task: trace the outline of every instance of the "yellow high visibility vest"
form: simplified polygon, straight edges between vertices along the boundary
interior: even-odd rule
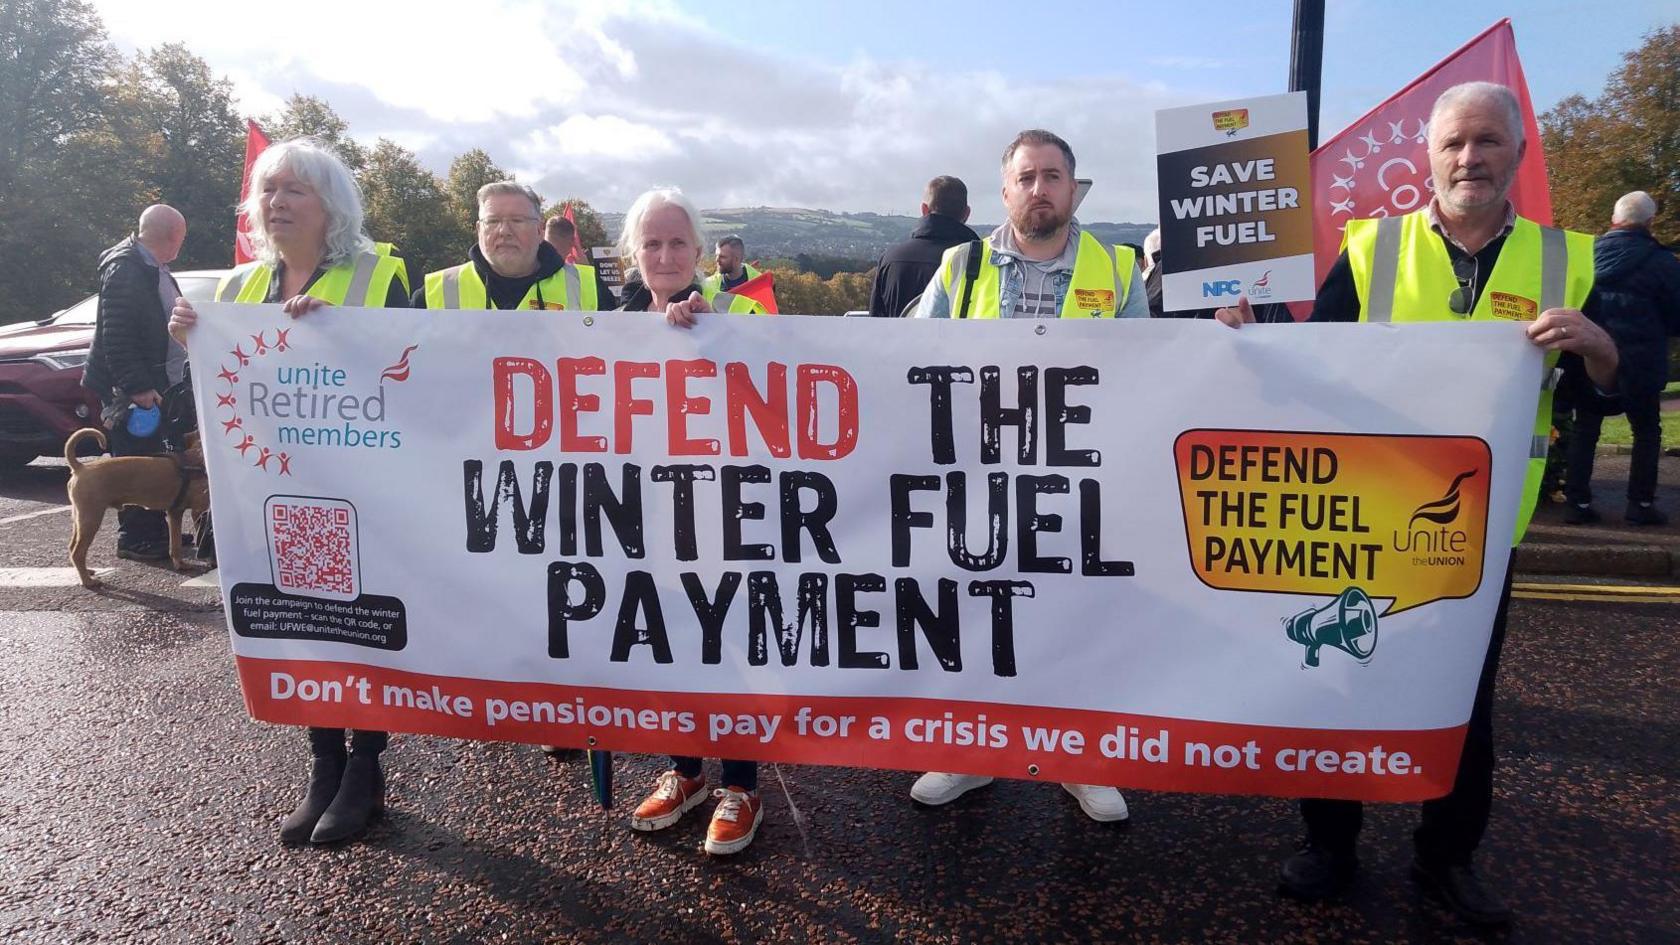
[[[597,286],[594,267],[567,263],[551,275],[533,284],[527,291],[518,308],[525,309],[595,311],[598,303]],[[489,309],[493,307],[485,284],[472,262],[426,274],[424,282],[426,306],[430,309]]]
[[[702,283],[702,294],[715,311],[738,314],[761,315],[768,314],[767,309],[759,302],[752,298],[718,290],[713,286]]]
[[[709,301],[717,292],[722,291],[722,273],[715,273],[705,277],[700,284]],[[744,272],[748,281],[761,275],[761,271],[748,264],[743,264]]]
[[[1477,304],[1466,317],[1450,310],[1449,299],[1460,286],[1441,236],[1430,228],[1426,211],[1417,211],[1403,216],[1349,221],[1345,231],[1344,244],[1360,302],[1360,321],[1371,322],[1467,321],[1496,319],[1532,320],[1551,308],[1582,308],[1593,285],[1593,236],[1540,225],[1519,216],[1505,240],[1491,273],[1486,274]],[[1537,504],[1550,441],[1556,351],[1547,355],[1545,379],[1535,418],[1524,485],[1513,544],[1521,542]]]
[[[362,307],[384,307],[389,295],[390,284],[395,280],[402,284],[399,275],[404,266],[403,261],[395,256],[360,252],[354,259],[328,268],[305,293],[332,304]],[[274,270],[265,263],[252,262],[237,267],[221,280],[214,299],[219,302],[260,303],[267,297]]]
[[[389,242],[374,242],[374,252],[379,255],[400,257],[395,245]],[[405,293],[412,292],[406,265],[406,263],[398,268],[398,276]]]
[[[1115,317],[1128,300],[1136,265],[1135,252],[1126,246],[1109,247],[1082,229],[1071,281],[1059,314],[1061,318]],[[999,317],[1002,284],[999,267],[993,264],[991,237],[981,240],[982,256],[972,288],[974,294],[965,317],[995,319]],[[962,243],[945,251],[938,276],[945,284],[951,303],[951,317],[958,317],[962,309],[962,300],[968,289],[966,274],[972,243]]]

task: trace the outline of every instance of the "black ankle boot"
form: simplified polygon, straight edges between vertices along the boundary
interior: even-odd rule
[[[312,755],[310,779],[304,800],[282,821],[281,841],[288,844],[300,844],[309,841],[318,822],[337,796],[346,766],[346,755]]]
[[[384,809],[384,780],[377,753],[351,753],[337,794],[315,825],[309,838],[312,843],[325,844],[345,840],[361,834]]]

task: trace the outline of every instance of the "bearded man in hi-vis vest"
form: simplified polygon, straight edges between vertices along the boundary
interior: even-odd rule
[[[1072,214],[1076,189],[1074,154],[1066,141],[1051,132],[1035,129],[1019,133],[1002,156],[1002,194],[1008,221],[983,239],[950,247],[912,312],[912,317],[968,319],[1149,317],[1135,253],[1129,247],[1105,245],[1079,226]],[[930,806],[945,805],[993,781],[992,777],[929,771],[918,778],[910,790],[913,801]],[[1121,792],[1109,785],[1063,784],[1087,816],[1099,822],[1127,821],[1130,813]]]
[[[1619,361],[1615,344],[1595,320],[1592,236],[1541,226],[1516,215],[1507,196],[1527,146],[1520,104],[1510,88],[1479,81],[1450,87],[1435,102],[1428,125],[1428,150],[1435,195],[1428,207],[1403,216],[1349,221],[1342,252],[1317,293],[1311,320],[1379,322],[1508,319],[1529,321],[1528,338],[1547,352],[1548,378],[1598,407],[1619,413],[1615,394]],[[1471,858],[1486,828],[1491,808],[1494,758],[1491,708],[1511,589],[1508,567],[1453,789],[1447,796],[1424,803],[1411,874],[1462,918],[1481,926],[1508,924],[1511,912],[1471,869]],[[1357,869],[1356,843],[1363,807],[1356,801],[1308,799],[1300,804],[1308,835],[1302,849],[1283,864],[1279,892],[1305,899],[1329,898],[1347,890]],[[1541,396],[1514,543],[1522,538],[1537,501],[1549,436],[1553,385],[1547,382]],[[1216,318],[1234,327],[1253,321],[1251,306],[1244,296],[1235,307],[1219,309]]]

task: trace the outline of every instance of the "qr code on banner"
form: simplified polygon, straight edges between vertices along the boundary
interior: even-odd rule
[[[358,548],[355,508],[344,500],[286,496],[274,496],[267,501],[266,516],[272,568],[276,587],[283,592],[350,601],[358,596]]]

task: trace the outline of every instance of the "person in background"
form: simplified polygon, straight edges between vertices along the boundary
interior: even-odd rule
[[[154,455],[165,451],[162,426],[152,435],[139,436],[130,432],[128,421],[131,410],[162,410],[164,392],[184,378],[186,356],[184,348],[169,337],[167,325],[170,311],[181,292],[167,266],[179,253],[188,231],[184,216],[166,204],[148,206],[140,215],[136,233],[106,250],[99,259],[100,286],[94,336],[81,382],[99,397],[112,456]],[[130,507],[119,510],[116,554],[121,559],[160,560],[168,557],[165,512]]]
[[[1604,327],[1615,340],[1622,360],[1622,400],[1633,437],[1625,521],[1640,526],[1665,525],[1669,518],[1654,504],[1661,447],[1661,394],[1667,382],[1667,338],[1680,332],[1680,260],[1657,240],[1649,228],[1658,208],[1649,194],[1637,190],[1618,199],[1613,208],[1611,229],[1596,240],[1594,286]],[[1567,465],[1565,522],[1587,525],[1600,519],[1592,504],[1591,475],[1603,418],[1589,402],[1577,406]]]
[[[761,274],[760,270],[745,263],[744,241],[738,235],[729,234],[718,240],[715,247],[717,271],[701,280],[702,292],[710,297],[717,292],[731,290]]]
[[[557,214],[549,217],[546,223],[544,240],[564,258],[575,248],[580,248],[577,239],[577,228],[573,221]],[[567,262],[577,268],[581,278],[585,269],[594,275],[596,286],[597,311],[609,311],[617,305],[617,301],[609,285],[601,275],[599,269],[590,263],[590,257],[582,254],[582,261]],[[583,254],[587,254],[589,248],[581,248]]]
[[[927,184],[920,207],[921,217],[909,238],[888,248],[880,258],[871,286],[869,314],[876,317],[899,317],[907,314],[937,270],[944,252],[953,246],[979,240],[979,236],[965,224],[969,217],[968,190],[964,182],[955,177],[942,175],[934,178]]]

